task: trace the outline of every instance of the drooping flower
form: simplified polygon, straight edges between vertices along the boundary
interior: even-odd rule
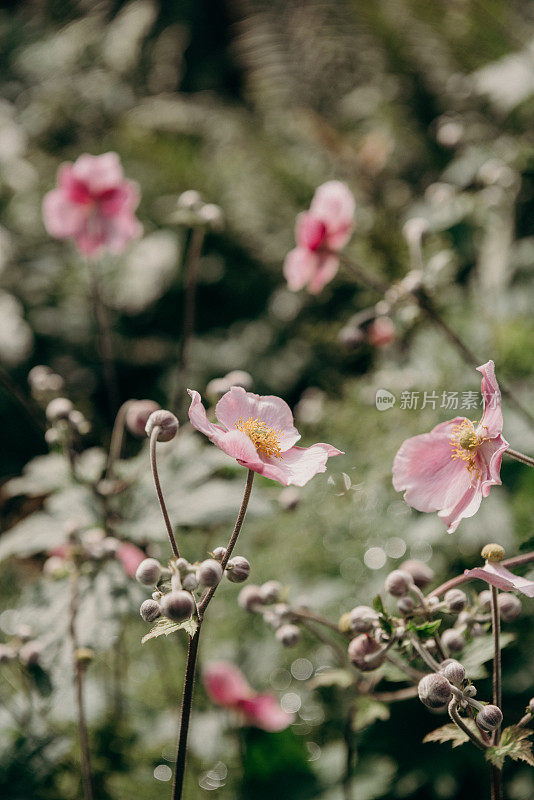
[[[518,576],[511,572],[499,562],[504,558],[505,552],[501,545],[495,544],[489,544],[484,547],[481,554],[485,560],[485,565],[482,567],[477,567],[470,570],[465,570],[465,575],[471,577],[483,580],[499,589],[507,592],[514,591],[518,591],[529,597],[534,597],[534,582],[525,578]]]
[[[242,387],[233,386],[217,403],[215,411],[219,424],[209,422],[198,391],[188,390],[191,397],[189,416],[192,426],[203,433],[217,446],[244,466],[266,477],[287,485],[303,486],[315,475],[325,471],[328,458],[343,453],[329,444],[318,443],[306,448],[294,446],[301,436],[293,424],[293,415],[288,405],[281,398],[274,396],[261,396],[245,391]]]
[[[203,670],[203,680],[206,691],[211,700],[219,705],[237,712],[242,716],[245,723],[270,732],[276,732],[286,729],[293,721],[294,715],[283,710],[274,696],[268,693],[260,694],[254,692],[239,669],[228,662],[218,661],[209,663]]]
[[[474,516],[479,507],[482,499],[488,496],[492,485],[501,485],[500,472],[502,456],[509,444],[502,436],[503,422],[500,393],[494,370],[494,364],[491,360],[476,369],[483,374],[481,387],[484,403],[484,411],[479,424],[461,416],[440,424],[429,433],[416,436],[405,441],[395,456],[393,467],[393,486],[398,491],[405,491],[404,498],[408,504],[419,511],[428,512],[439,511],[438,515],[446,523],[448,533],[454,532],[462,518]]]
[[[64,163],[59,168],[56,188],[46,194],[43,201],[43,217],[46,228],[53,237],[61,239],[72,239],[81,253],[88,256],[94,256],[106,250],[115,253],[122,253],[130,239],[141,234],[141,226],[134,213],[140,200],[137,184],[125,179],[119,156],[112,151],[97,156],[83,154],[73,163]]]
[[[309,293],[318,294],[327,283],[335,277],[339,267],[339,258],[337,254],[349,240],[352,231],[355,206],[354,197],[346,185],[339,181],[329,181],[316,189],[309,211],[298,216],[296,224],[295,235],[297,247],[290,251],[286,257],[284,265],[284,274],[291,290],[297,291],[307,286]]]

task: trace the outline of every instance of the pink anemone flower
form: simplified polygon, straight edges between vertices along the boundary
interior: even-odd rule
[[[115,152],[109,152],[97,156],[82,154],[75,162],[62,164],[58,170],[57,187],[46,194],[43,201],[43,216],[45,225],[51,236],[61,239],[72,239],[81,253],[88,256],[94,256],[106,250],[115,253],[122,253],[130,239],[141,234],[141,226],[134,213],[139,201],[139,192],[136,184],[125,179],[119,157]]]
[[[317,443],[308,448],[296,447],[295,443],[301,438],[293,423],[293,415],[287,403],[277,396],[261,396],[245,391],[242,387],[234,386],[217,403],[215,412],[220,425],[209,422],[198,391],[188,390],[191,397],[189,416],[192,426],[203,433],[217,446],[244,466],[283,485],[303,486],[314,476],[325,471],[328,458],[343,453],[329,444]]]
[[[507,592],[514,591],[518,591],[531,598],[534,597],[534,582],[523,577],[517,576],[501,564],[489,561],[487,561],[483,567],[478,567],[465,571],[464,575],[474,578],[478,578],[497,588]]]
[[[503,425],[500,392],[495,376],[493,360],[477,368],[482,374],[482,393],[484,401],[484,409],[481,421],[477,424],[464,417],[458,417],[438,425],[429,433],[416,436],[404,441],[395,457],[393,467],[393,485],[396,491],[405,491],[404,498],[409,505],[421,512],[439,512],[439,517],[446,523],[449,534],[455,531],[461,519],[473,516],[479,508],[482,499],[488,496],[492,485],[501,485],[500,470],[503,452],[510,446],[501,434]]]
[[[290,290],[297,291],[306,286],[311,294],[318,294],[335,276],[339,267],[339,258],[337,254],[348,242],[352,233],[355,204],[354,197],[346,185],[339,181],[329,181],[316,189],[309,211],[298,215],[295,230],[296,248],[290,251],[286,257],[284,265],[284,273]]]
[[[211,700],[219,705],[237,712],[241,715],[245,723],[269,732],[277,732],[285,729],[294,721],[294,715],[286,712],[282,709],[274,696],[270,694],[259,694],[254,692],[239,669],[231,664],[223,661],[209,663],[203,670],[203,680],[206,691]]]

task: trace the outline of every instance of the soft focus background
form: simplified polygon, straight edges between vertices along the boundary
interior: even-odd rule
[[[526,406],[533,408],[534,118],[534,3],[505,0],[379,0],[277,0],[74,2],[1,3],[0,25],[0,362],[18,390],[28,396],[27,372],[45,362],[65,378],[67,394],[92,423],[89,444],[108,445],[109,421],[85,266],[70,244],[49,239],[41,219],[42,196],[53,186],[59,162],[111,150],[120,154],[127,176],[140,184],[143,237],[123,256],[103,262],[106,298],[110,308],[122,399],[145,396],[166,403],[175,389],[183,302],[183,261],[191,231],[176,216],[177,196],[191,188],[222,209],[225,225],[207,234],[200,267],[196,332],[190,356],[190,383],[203,393],[208,382],[236,368],[250,371],[256,392],[282,395],[294,408],[304,443],[327,440],[347,452],[302,491],[296,511],[283,510],[280,487],[260,480],[238,551],[252,561],[254,583],[274,577],[332,619],[380,591],[385,575],[406,555],[428,561],[443,580],[478,562],[481,544],[496,540],[512,555],[532,539],[533,476],[518,463],[504,463],[502,488],[495,488],[478,513],[449,538],[436,516],[415,515],[391,488],[391,461],[402,440],[456,414],[444,408],[420,407],[424,393],[480,391],[479,375],[410,306],[396,315],[397,341],[385,348],[347,345],[340,333],[352,315],[379,299],[342,272],[318,297],[288,292],[282,274],[283,257],[292,246],[295,214],[307,207],[316,186],[334,177],[347,182],[357,200],[355,235],[346,252],[372,272],[396,280],[411,267],[402,225],[415,216],[429,223],[424,245],[427,276],[444,315],[485,362],[489,357]],[[201,658],[225,658],[240,664],[254,688],[275,691],[298,723],[280,735],[240,729],[197,688],[187,798],[323,798],[444,800],[484,796],[486,768],[475,749],[421,744],[422,736],[441,722],[415,701],[400,703],[356,735],[358,762],[353,787],[342,789],[345,755],[343,733],[351,691],[311,687],[309,675],[330,662],[329,652],[306,638],[296,650],[281,650],[271,630],[236,606],[237,588],[227,583],[210,609]],[[3,515],[0,628],[7,639],[19,621],[31,621],[45,645],[44,664],[54,686],[33,701],[32,721],[21,731],[6,712],[0,715],[0,790],[8,800],[73,800],[81,795],[69,671],[57,650],[66,623],[62,590],[38,582],[43,551],[61,543],[67,518],[93,522],[92,500],[70,484],[60,459],[34,461],[22,480],[7,485],[2,496]],[[134,586],[112,591],[116,575],[105,573],[88,600],[82,638],[98,652],[88,678],[88,704],[99,800],[168,797],[186,637],[139,644],[145,629],[136,612],[144,593]],[[189,558],[226,541],[244,482],[243,472],[187,431],[162,466],[171,510]],[[43,439],[7,392],[0,392],[0,473],[4,481],[20,474],[27,462],[48,452]],[[121,532],[165,559],[168,553],[145,452],[128,441],[129,463],[143,474],[141,499],[122,510]],[[532,693],[532,605],[526,603],[517,638],[504,654],[506,707],[513,722]],[[517,448],[534,453],[534,435],[512,406],[505,405],[505,437]],[[531,768],[507,767],[505,779],[508,800],[530,800],[534,794]],[[396,407],[380,413],[375,406],[376,389],[387,389],[397,396]],[[420,393],[417,410],[400,407],[404,391]],[[18,679],[0,664],[6,697]]]

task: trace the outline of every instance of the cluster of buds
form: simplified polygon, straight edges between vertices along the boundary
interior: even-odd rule
[[[226,552],[225,547],[217,547],[207,560],[191,563],[186,559],[181,557],[170,562],[168,567],[164,567],[157,559],[151,558],[144,559],[139,565],[136,572],[136,579],[145,586],[153,587],[152,599],[148,599],[143,602],[140,609],[140,615],[147,622],[152,622],[162,616],[176,622],[182,622],[195,614],[198,594],[217,586],[225,575],[230,582],[237,583],[245,581],[250,573],[250,565],[247,559],[241,556],[233,556],[223,569],[222,562]]]
[[[219,206],[212,203],[205,203],[200,193],[195,190],[187,190],[178,197],[176,207],[171,219],[172,222],[190,227],[199,227],[204,226],[219,231],[224,227],[224,216],[222,210]]]
[[[238,599],[240,607],[251,613],[258,613],[262,615],[264,622],[274,629],[276,638],[284,647],[292,647],[298,644],[301,638],[301,632],[298,624],[306,613],[304,606],[300,606],[293,608],[284,600],[284,589],[281,583],[275,580],[270,580],[260,585],[250,585],[241,590]]]
[[[41,643],[37,640],[32,639],[32,632],[30,626],[26,625],[20,625],[15,635],[8,643],[0,644],[0,664],[15,662],[25,667],[36,665],[39,661],[42,649]]]
[[[73,524],[68,524],[68,542],[50,551],[48,556],[43,565],[43,572],[53,580],[62,580],[76,568],[85,573],[91,573],[103,561],[110,559],[118,560],[122,565],[126,573],[132,575],[144,554],[139,548],[128,542],[123,542],[116,538],[107,534],[102,527],[94,527],[80,529]]]
[[[90,430],[90,425],[82,413],[73,406],[72,402],[61,394],[64,389],[63,377],[53,372],[48,366],[40,365],[31,369],[28,375],[28,380],[32,395],[37,402],[44,407],[48,428],[45,435],[46,441],[51,446],[69,444],[73,438],[86,435]]]

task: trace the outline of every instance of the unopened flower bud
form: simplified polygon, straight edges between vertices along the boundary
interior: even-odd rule
[[[370,607],[366,606],[357,606],[350,611],[350,628],[356,633],[366,633],[372,630],[378,622],[378,615],[376,611]]]
[[[276,632],[276,638],[286,647],[293,647],[300,641],[301,635],[299,628],[295,625],[291,624],[284,624]]]
[[[240,583],[244,581],[249,577],[250,571],[250,564],[246,558],[237,555],[228,562],[226,570],[226,575],[229,580],[234,583]]]
[[[486,611],[490,610],[491,606],[491,601],[492,595],[491,590],[482,590],[478,596],[478,600],[479,606],[481,610]]]
[[[152,622],[161,616],[162,611],[159,603],[152,599],[146,599],[142,604],[140,608],[140,614],[142,618],[145,622]]]
[[[205,223],[217,230],[222,230],[224,223],[224,217],[221,208],[214,204],[209,203],[199,207],[198,214],[199,218]]]
[[[157,559],[151,558],[145,558],[139,565],[136,571],[136,577],[137,581],[144,585],[148,586],[155,585],[161,576],[162,568],[160,563]]]
[[[466,676],[466,671],[462,664],[454,659],[450,659],[443,669],[442,674],[448,679],[450,683],[456,686],[461,686]]]
[[[262,597],[264,603],[272,603],[277,601],[280,597],[283,588],[281,583],[275,580],[271,580],[266,582],[262,585],[260,589]]]
[[[254,611],[263,604],[262,594],[259,586],[251,584],[244,587],[240,592],[238,598],[238,603],[240,607],[250,612]]]
[[[441,638],[443,646],[450,652],[458,652],[462,650],[465,644],[465,641],[462,635],[457,631],[453,629],[447,629],[443,634]]]
[[[501,710],[497,706],[489,704],[483,707],[477,715],[476,720],[478,727],[487,732],[495,731],[501,724],[503,719],[503,717]]]
[[[193,573],[189,573],[182,578],[182,586],[184,590],[191,592],[195,591],[199,587],[199,582],[197,576]]]
[[[178,197],[177,203],[180,208],[191,210],[196,210],[201,205],[202,201],[201,195],[198,191],[194,190],[187,190]]]
[[[185,558],[181,557],[176,560],[175,565],[177,570],[182,574],[187,573],[190,567],[190,563]]]
[[[464,610],[467,604],[467,596],[461,589],[451,589],[445,593],[444,599],[450,612],[454,613],[459,613]]]
[[[520,615],[522,608],[521,601],[515,595],[507,593],[502,595],[502,593],[498,595],[498,604],[499,614],[502,620],[506,622],[512,622]]]
[[[154,429],[158,428],[157,440],[160,442],[166,442],[172,440],[176,435],[178,430],[179,424],[176,416],[167,410],[160,409],[152,413],[148,418],[145,429],[146,435],[150,438]]]
[[[42,649],[42,645],[37,641],[29,641],[20,648],[18,655],[21,662],[26,665],[36,664],[38,662]]]
[[[348,648],[348,654],[352,663],[362,671],[371,671],[381,666],[385,659],[385,655],[384,648],[373,638],[366,633],[362,633],[350,641]]]
[[[151,414],[161,409],[161,406],[153,400],[146,399],[144,400],[135,400],[130,402],[126,412],[125,425],[129,432],[135,436],[142,438],[146,435],[146,425]]]
[[[401,597],[406,595],[412,588],[414,582],[410,573],[402,570],[395,570],[387,576],[385,583],[385,588],[388,593],[396,597]]]
[[[452,696],[451,684],[444,674],[434,673],[425,676],[421,679],[418,685],[418,694],[421,702],[429,708],[434,709],[439,709],[450,701]]]
[[[181,622],[192,616],[195,607],[195,603],[190,593],[182,590],[168,592],[163,598],[161,605],[161,611],[163,615],[175,622]]]
[[[155,590],[152,594],[152,599],[156,601],[160,601],[164,595],[164,593],[158,590]]]
[[[398,599],[397,605],[399,610],[402,614],[407,614],[413,611],[416,606],[416,604],[413,598],[409,596],[405,596]]]
[[[417,560],[407,560],[401,564],[400,568],[403,572],[407,572],[411,575],[414,582],[417,587],[423,589],[434,580],[434,572],[428,565],[421,561]]]
[[[220,563],[214,559],[207,559],[200,564],[197,571],[197,578],[200,584],[210,587],[216,586],[221,580],[223,573],[222,567]]]
[[[51,400],[46,409],[46,418],[52,424],[60,420],[64,420],[68,419],[70,413],[73,409],[73,404],[66,398],[60,397]]]
[[[491,543],[484,546],[481,552],[481,557],[490,562],[499,562],[503,560],[505,556],[505,552],[504,548],[500,545],[495,543]]]
[[[477,695],[477,691],[476,687],[472,684],[468,684],[463,690],[464,694],[469,697],[473,698]]]
[[[217,546],[213,551],[212,555],[214,559],[221,562],[226,552],[226,548],[223,546]]]

